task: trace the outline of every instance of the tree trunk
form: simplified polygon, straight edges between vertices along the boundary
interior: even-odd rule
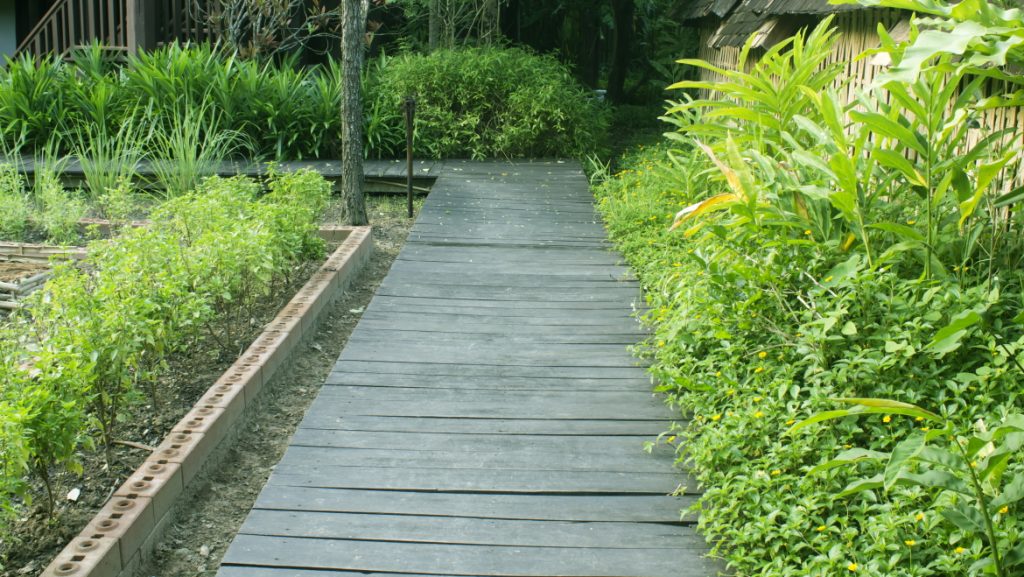
[[[624,88],[626,75],[630,65],[633,34],[635,7],[634,0],[612,0],[614,27],[613,60],[608,82],[608,97],[612,102],[620,103],[625,99]]]
[[[492,45],[496,43],[500,36],[500,9],[499,0],[483,0],[480,39],[481,43],[487,45]]]
[[[341,108],[342,140],[341,162],[342,168],[342,193],[347,212],[348,221],[354,225],[364,225],[368,223],[363,190],[363,113],[360,78],[365,51],[366,21],[369,0],[342,0],[342,89]]]
[[[437,49],[440,41],[441,21],[440,8],[439,4],[441,0],[430,0],[429,9],[429,37],[428,41],[429,49],[432,51]]]

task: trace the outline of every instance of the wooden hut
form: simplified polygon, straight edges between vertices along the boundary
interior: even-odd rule
[[[845,71],[838,78],[840,97],[847,102],[853,102],[857,91],[870,85],[876,76],[885,70],[889,62],[879,57],[855,60],[863,51],[880,45],[877,29],[881,23],[895,39],[906,39],[909,29],[910,13],[903,10],[871,8],[858,5],[832,5],[826,0],[693,0],[682,14],[699,32],[700,41],[698,57],[721,68],[736,69],[741,46],[754,34],[752,61],[761,52],[803,28],[812,28],[828,15],[835,15],[833,23],[840,34],[829,62],[842,62]],[[991,132],[1011,128],[1014,134],[1008,137],[1024,144],[1021,128],[1024,124],[1024,108],[999,108],[985,112],[984,118],[979,118],[979,128],[973,131],[972,138],[979,138]],[[1024,163],[1019,163],[996,184],[1004,192],[1024,185]],[[715,73],[701,69],[701,80],[715,80]]]

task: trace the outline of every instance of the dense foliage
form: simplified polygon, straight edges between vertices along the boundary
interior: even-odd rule
[[[469,157],[581,157],[594,152],[607,127],[607,111],[574,82],[567,69],[551,57],[538,56],[522,49],[465,48],[436,51],[428,55],[408,54],[383,61],[373,72],[368,83],[368,114],[373,115],[367,137],[373,155],[396,156],[404,149],[404,132],[398,112],[405,95],[416,98],[416,155],[434,158]],[[388,118],[388,111],[395,111],[396,119]]]
[[[1021,501],[1024,496],[1024,421],[1021,404],[1024,344],[1021,216],[1004,208],[1021,196],[997,186],[1001,172],[1016,161],[1019,150],[1003,133],[977,138],[968,134],[977,106],[989,101],[981,83],[940,55],[911,78],[872,89],[851,106],[840,102],[832,87],[839,69],[823,64],[836,38],[825,25],[779,44],[744,72],[723,71],[721,82],[681,82],[676,87],[710,90],[718,99],[679,101],[666,116],[676,130],[667,144],[635,153],[627,169],[598,188],[599,203],[612,235],[642,278],[650,307],[644,318],[654,331],[646,346],[661,391],[691,419],[668,432],[706,490],[699,504],[700,526],[737,575],[791,576],[853,574],[885,576],[1019,574],[1024,555]],[[887,40],[885,48],[899,66],[905,47]]]
[[[113,65],[97,45],[79,52],[72,62],[25,57],[11,62],[0,74],[0,118],[4,150],[37,153],[47,148],[100,159],[103,167],[148,157],[173,161],[165,165],[179,174],[158,175],[179,193],[197,182],[196,178],[180,178],[180,172],[198,173],[212,162],[233,157],[284,160],[340,157],[340,67],[333,62],[325,66],[299,67],[289,60],[279,64],[237,58],[205,45],[183,48],[177,44],[132,56],[125,67]],[[418,97],[417,154],[435,157],[580,156],[593,150],[605,126],[603,113],[557,61],[518,49],[468,49],[378,59],[365,73],[367,156],[388,157],[404,155],[404,121],[400,104],[406,95]],[[104,168],[109,178],[117,179],[116,171]],[[99,193],[112,185],[102,183]]]
[[[241,178],[210,178],[194,192],[169,201],[153,213],[150,227],[126,229],[112,239],[92,242],[84,263],[59,265],[42,290],[34,294],[25,309],[0,328],[0,509],[10,513],[26,494],[26,475],[36,475],[50,490],[52,476],[62,468],[75,472],[79,453],[98,440],[109,446],[119,425],[142,396],[150,396],[149,410],[159,411],[161,392],[153,385],[169,354],[203,344],[238,352],[233,333],[249,320],[254,302],[282,283],[297,262],[324,251],[315,225],[330,193],[330,185],[316,173],[304,172],[271,175],[266,195],[258,182]]]

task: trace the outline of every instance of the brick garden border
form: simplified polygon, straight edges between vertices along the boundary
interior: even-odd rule
[[[248,407],[252,405],[262,389],[271,382],[299,343],[313,333],[321,313],[348,285],[372,254],[370,227],[337,227],[321,228],[321,236],[330,241],[342,241],[340,245],[240,357],[207,391],[187,414],[179,421],[156,449],[113,495],[104,506],[42,573],[40,577],[131,577],[148,558],[174,518],[179,498],[200,484],[190,486],[207,464],[229,444]]]

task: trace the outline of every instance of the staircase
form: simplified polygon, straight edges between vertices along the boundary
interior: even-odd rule
[[[207,0],[58,0],[43,16],[18,47],[17,55],[27,53],[39,57],[49,53],[65,59],[74,51],[97,41],[110,51],[122,54],[134,53],[137,49],[150,49],[176,40],[198,42],[212,38],[205,20]]]

